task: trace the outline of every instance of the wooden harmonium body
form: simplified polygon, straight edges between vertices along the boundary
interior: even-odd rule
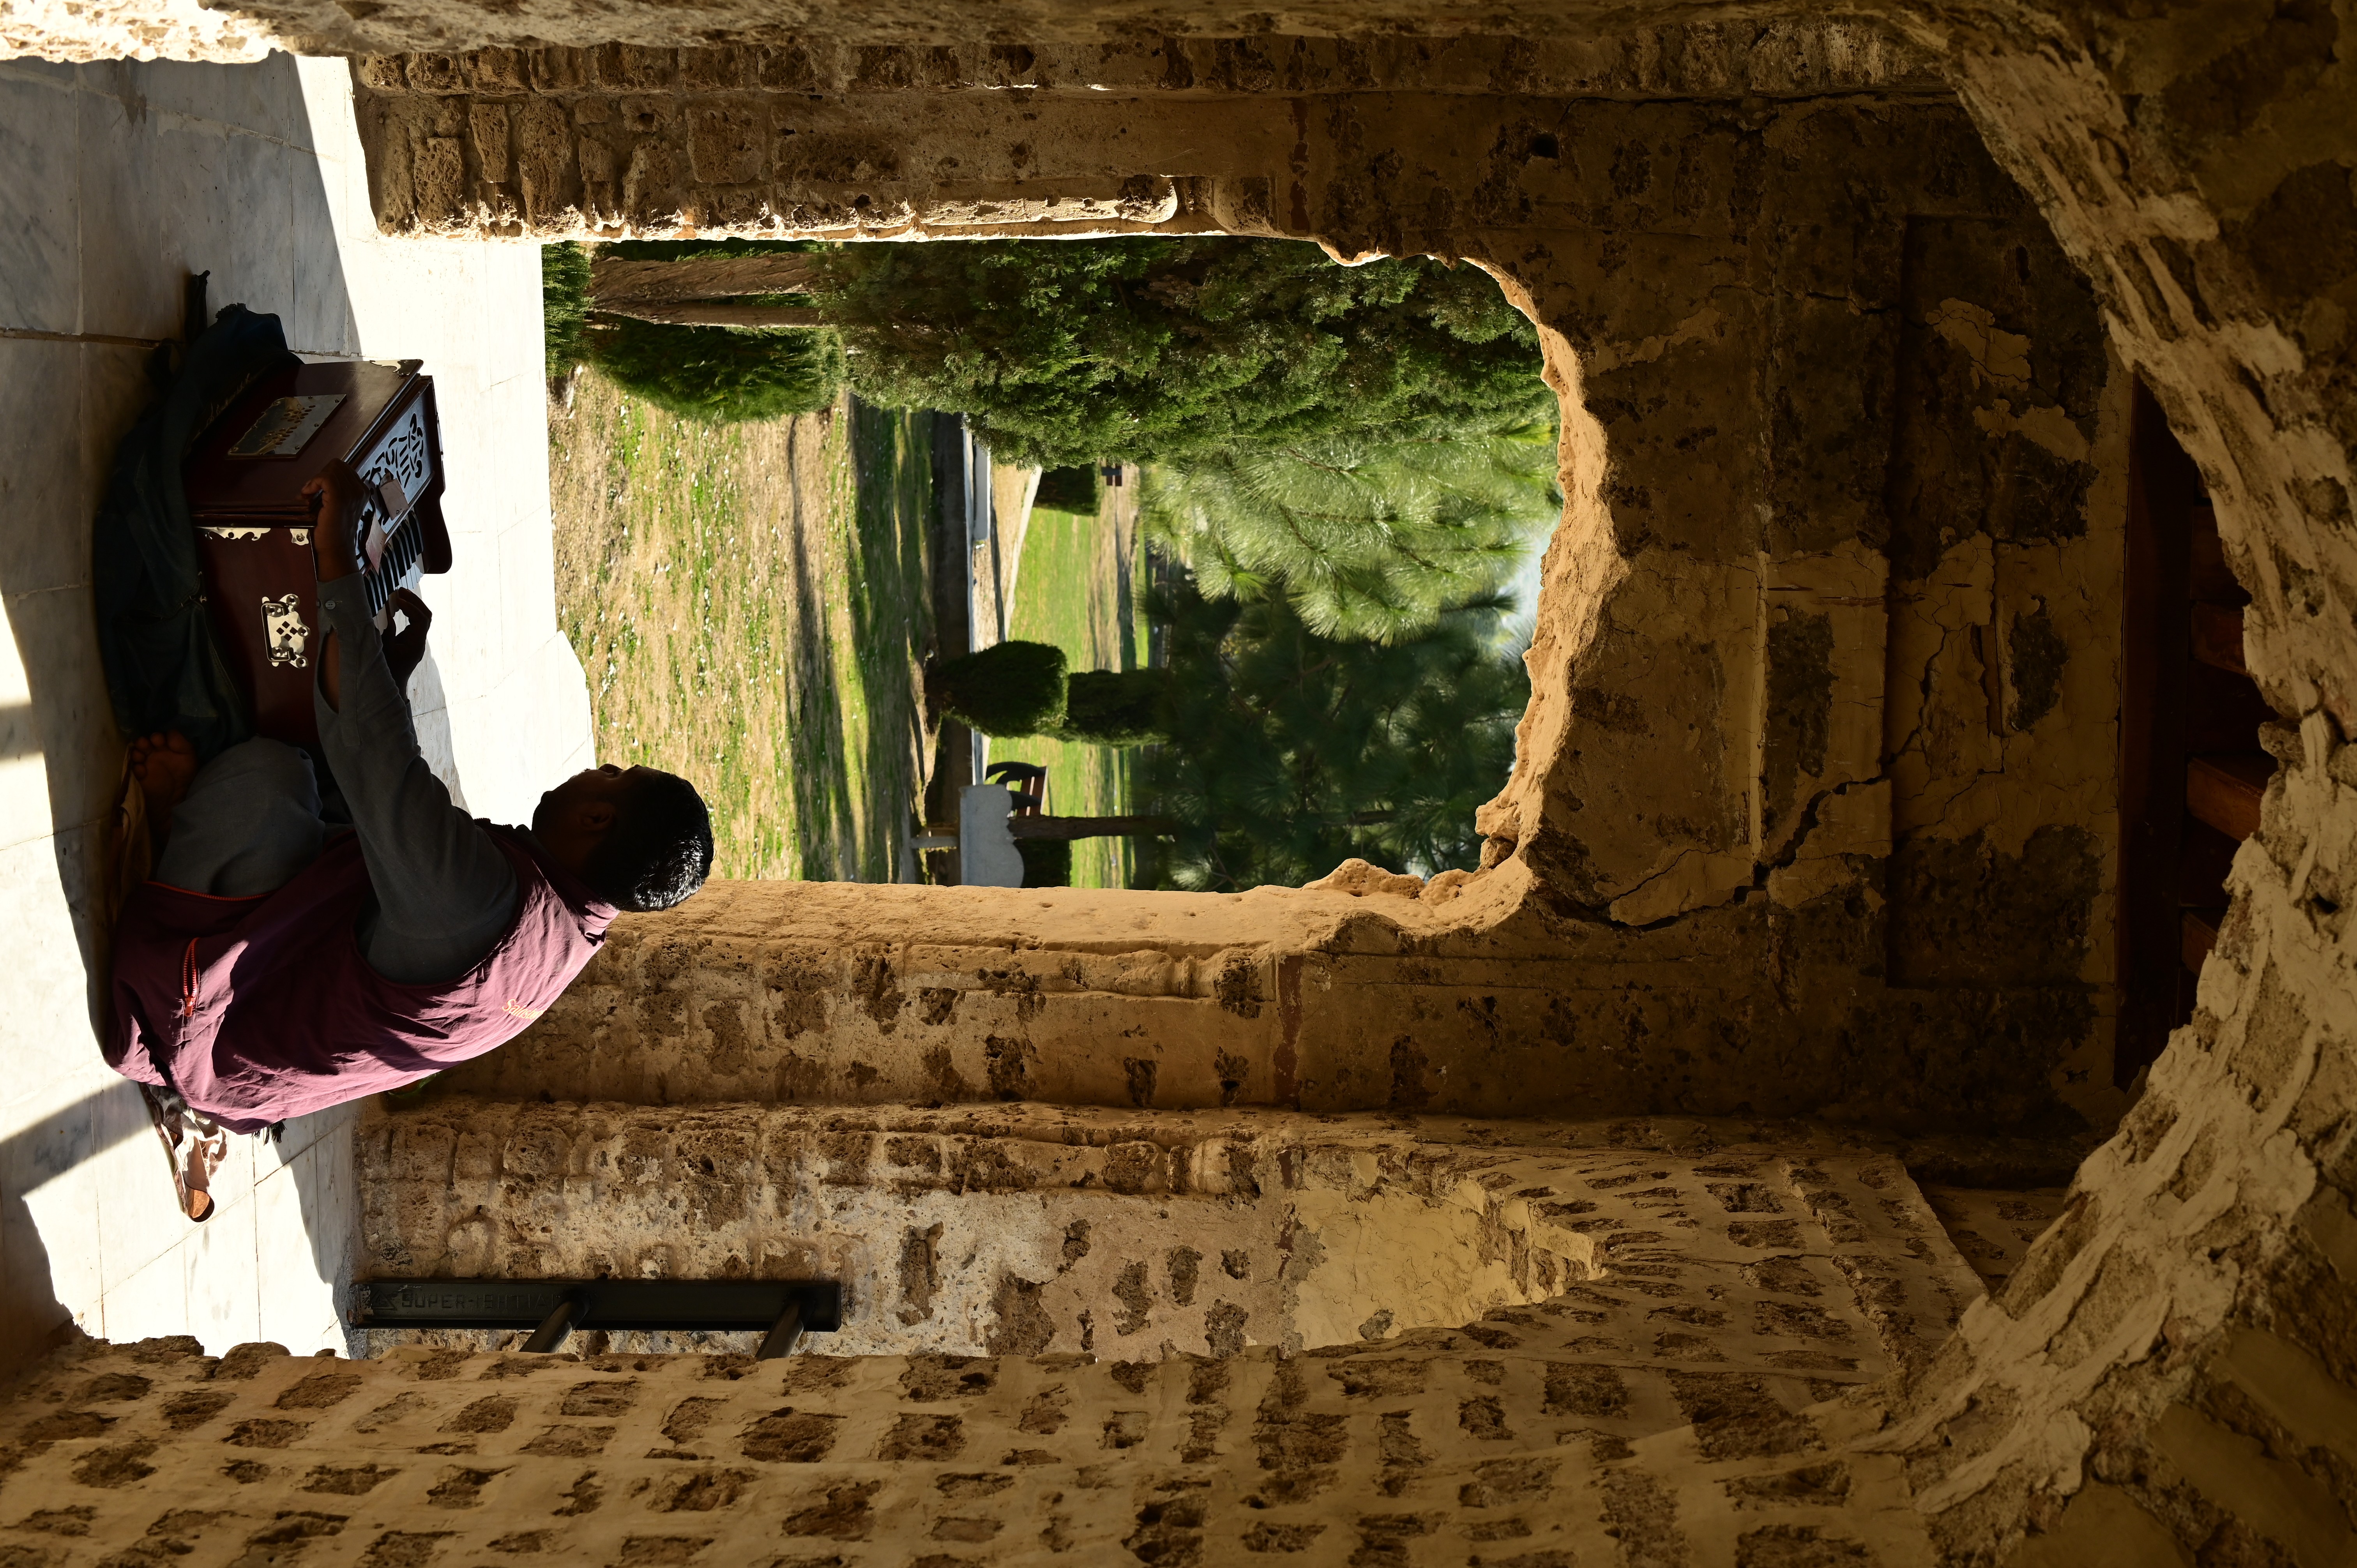
[[[316,750],[318,743],[312,692],[323,636],[311,542],[312,509],[301,490],[331,459],[343,458],[362,477],[364,497],[355,541],[371,610],[380,628],[388,630],[386,603],[393,591],[450,566],[450,543],[440,506],[445,482],[433,384],[416,360],[307,363],[265,376],[208,428],[184,461],[183,479],[196,530],[199,565],[220,646],[252,703],[257,734]]]

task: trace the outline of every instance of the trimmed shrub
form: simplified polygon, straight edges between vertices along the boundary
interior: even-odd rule
[[[587,357],[584,338],[588,315],[587,294],[592,264],[586,248],[576,242],[567,242],[542,246],[544,354],[544,374],[552,379],[564,375]]]
[[[1094,515],[1099,508],[1098,475],[1094,466],[1075,466],[1049,468],[1043,472],[1036,497],[1036,505],[1084,515]]]
[[[1022,886],[1027,887],[1067,887],[1071,886],[1072,843],[1069,841],[1057,840],[1017,839],[1016,844],[1023,865]]]
[[[1127,671],[1079,671],[1068,676],[1064,720],[1057,733],[1063,739],[1106,746],[1137,745],[1160,741],[1166,737],[1169,681],[1167,670],[1145,669]]]
[[[840,342],[831,330],[794,328],[759,329],[656,324],[630,317],[597,317],[585,334],[589,362],[627,392],[682,417],[716,424],[770,419],[815,412],[833,404],[843,384],[845,365]]]
[[[997,738],[1014,738],[1052,732],[1063,721],[1066,694],[1066,656],[1061,649],[1048,644],[1013,640],[974,653],[940,661],[930,673],[927,687],[939,704],[979,733]]]

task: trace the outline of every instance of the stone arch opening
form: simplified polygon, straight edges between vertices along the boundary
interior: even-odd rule
[[[1582,611],[1542,633],[1555,640],[1548,685],[1524,725],[1532,767],[1483,817],[1498,850],[1491,875],[1461,897],[1454,917],[1380,897],[1266,896],[1254,906],[1176,912],[1123,910],[1138,940],[1172,957],[1168,968],[1112,958],[1103,932],[1057,927],[1060,912],[1044,903],[1017,938],[1025,953],[961,995],[988,1007],[1017,990],[1034,998],[1035,1045],[1066,1007],[1127,1028],[1148,1012],[1189,1016],[1183,998],[1218,1026],[1196,1048],[1205,1059],[1192,1090],[1188,1070],[1167,1071],[1176,1095],[1279,1101],[1328,1109],[1429,1111],[1558,1103],[1651,1108],[1811,1109],[1843,1103],[1831,1088],[1877,1086],[1845,1107],[1867,1119],[1904,1121],[1935,1104],[1991,1122],[2054,1104],[2073,1073],[2100,1086],[2101,1047],[2071,1062],[2051,1057],[2019,1072],[2024,1022],[1993,1004],[1961,1025],[1961,1033],[2005,1040],[2012,1070],[1975,1082],[1955,1058],[1918,1047],[1964,987],[1945,983],[1965,961],[1934,921],[1917,923],[1922,940],[1894,953],[1887,929],[1880,943],[1837,944],[1822,955],[1846,991],[1859,979],[1914,993],[1890,1013],[1814,1010],[1800,911],[1778,903],[1774,883],[1803,894],[1812,875],[1841,875],[1815,855],[1766,867],[1767,899],[1712,901],[1728,885],[1761,875],[1746,837],[1774,832],[1768,802],[1789,812],[1764,764],[1770,747],[1762,724],[1756,817],[1695,818],[1648,799],[1623,814],[1643,830],[1604,838],[1601,854],[1567,824],[1594,807],[1593,781],[1663,776],[1660,760],[1609,726],[1640,682],[1577,679],[1611,650],[1617,614],[1643,632],[1675,622],[1681,598],[1723,607],[1736,596],[1699,570],[1657,577],[1637,569],[1664,535],[1646,523],[1649,505],[1678,499],[1677,436],[1647,450],[1644,416],[1657,415],[1640,372],[1685,354],[1695,367],[1688,384],[1709,384],[1708,351],[1723,339],[1663,310],[1652,323],[1631,322],[1614,334],[1609,316],[1563,275],[1555,237],[1502,239],[1491,250],[1463,243],[1476,204],[1399,203],[1386,213],[1394,227],[1329,225],[1308,181],[1173,188],[1242,232],[1249,220],[1322,233],[1339,249],[1419,248],[1418,220],[1457,237],[1449,252],[1476,257],[1526,296],[1549,341],[1566,398],[1570,509],[1549,564],[1550,583],[1577,588]],[[2075,308],[2099,324],[2107,355],[2091,424],[2073,419],[2067,399],[2012,400],[2012,438],[1979,477],[2007,500],[2040,488],[2025,467],[2091,462],[2089,490],[2113,486],[2085,514],[2117,519],[2120,446],[2131,371],[2150,384],[2171,425],[2209,480],[2230,557],[2257,601],[2249,615],[2253,670],[2277,711],[2303,714],[2298,738],[2279,731],[2269,742],[2287,762],[2270,799],[2282,816],[2238,860],[2230,915],[2190,1031],[2154,1069],[2154,1088],[2122,1136],[2081,1174],[2073,1208],[2033,1251],[2004,1307],[1975,1318],[1913,1401],[1911,1424],[1894,1442],[1945,1442],[1946,1423],[1984,1397],[2046,1415],[2012,1422],[1992,1449],[1976,1446],[1981,1471],[2005,1479],[1943,1486],[1928,1458],[1923,1505],[1935,1513],[2000,1495],[1999,1514],[2019,1520],[2033,1489],[2032,1429],[2082,1405],[2082,1386],[2025,1369],[2028,1348],[2099,1322],[2116,1335],[2161,1307],[2141,1305],[2151,1290],[2185,1291],[2186,1334],[2214,1332],[2233,1319],[2232,1294],[2203,1284],[2206,1266],[2184,1249],[2196,1220],[2151,1223],[2153,1193],[2181,1190],[2211,1215],[2271,1127],[2303,1114],[2331,1122],[2331,1092],[2311,1075],[2329,1058],[2314,1041],[2338,983],[2317,965],[2318,943],[2331,938],[2323,905],[2339,902],[2316,876],[2339,850],[2307,858],[2294,847],[2339,816],[2337,785],[2327,782],[2350,718],[2345,672],[2352,666],[2341,625],[2324,607],[2344,602],[2346,448],[2327,420],[2286,413],[2291,406],[2334,406],[2291,319],[2304,289],[2330,282],[2301,272],[2280,245],[2288,154],[2256,152],[2248,190],[2179,172],[2192,145],[2223,158],[2262,113],[2255,107],[2179,140],[2171,130],[2139,124],[2086,51],[1950,38],[1929,21],[1901,20],[1943,54],[1941,90],[1953,86],[1978,125],[1961,127],[1977,155],[1985,144],[2002,167],[2003,211],[1927,210],[1932,222],[2023,222],[2020,239],[1986,252],[2022,257],[2014,283],[2050,274],[2050,239],[2092,293]],[[1829,600],[1877,600],[1939,628],[1932,658],[1885,621],[1885,669],[1919,671],[1917,688],[1952,703],[1948,736],[2003,755],[2009,728],[2044,703],[2074,588],[2029,579],[2030,598],[1999,612],[1998,544],[2025,545],[1989,535],[1988,612],[1940,618],[1939,595],[1837,577],[1832,551],[1814,553],[1828,579],[1773,582],[1772,587]],[[1899,335],[1953,349],[1994,381],[2016,364],[2004,336],[2030,338],[1967,291],[1908,295],[1902,285],[1877,303]],[[1781,662],[1797,674],[1869,604],[1816,606],[1825,632],[1789,610],[1753,612],[1753,680],[1717,686],[1764,693]],[[1872,776],[1838,779],[1814,830],[1864,831],[1863,842],[1819,841],[1846,872],[1851,856],[1900,860],[1902,817],[1859,822]],[[1962,541],[1931,526],[1891,535],[1912,570],[1902,581],[1953,589],[1934,581]],[[1773,981],[1756,991],[1719,984],[1665,998],[1652,964],[1758,969]],[[1341,121],[1332,104],[1273,125],[1290,173],[1295,151]],[[1728,444],[1774,454],[1779,435],[1804,438],[1806,400],[1790,407],[1791,424],[1769,414]],[[1983,1550],[2017,1530],[1961,1510],[1946,1528],[1962,1550]],[[1580,146],[1558,127],[1489,140],[1558,162]],[[2298,1239],[2273,1251],[2287,1277],[2316,1283],[2336,1267]],[[1857,263],[1857,229],[1828,221],[1811,236],[1815,252]],[[2130,57],[2167,48],[2173,22],[2129,31],[2109,46]],[[2056,945],[2013,945],[1983,957],[1998,964],[2051,964]],[[1778,766],[1818,756],[1810,725],[1777,737]],[[1663,668],[1663,643],[1627,637],[1625,657],[1649,677]],[[576,1065],[599,1054],[595,1034],[552,1022]],[[1663,567],[1713,559],[1724,576],[1741,551],[1661,551]],[[1811,1056],[1802,1038],[1873,1041],[1842,1060]],[[1731,1091],[1730,1064],[1773,1063],[1773,1086],[1746,1078],[1749,1092]],[[1726,668],[1717,650],[1688,665],[1695,688],[1709,688]],[[1720,375],[1746,385],[1750,368],[1775,357],[1766,352],[1729,355]],[[2224,69],[2178,64],[2152,68],[2194,85]],[[2108,982],[2098,960],[2069,978],[2093,995]],[[869,929],[832,911],[816,921],[837,939]],[[978,950],[979,911],[930,922],[929,938],[967,920]],[[743,945],[759,921],[734,916],[714,923]],[[1740,1018],[1741,1049],[1706,1026],[1706,1019]],[[2149,1371],[2140,1399],[2171,1398],[2177,1384]],[[2028,880],[2069,880],[2050,849]],[[933,1077],[936,1087],[985,1081],[972,1066]],[[1889,485],[1851,482],[1849,496],[1889,501]],[[879,942],[863,973],[904,961]],[[2309,1190],[2296,1180],[2278,1218],[2287,1223]],[[2299,1328],[2300,1355],[2323,1353],[2325,1338]],[[1741,301],[1751,280],[1731,268],[1727,298]],[[1299,75],[1255,79],[1264,90],[1301,86]],[[1892,1078],[1933,1077],[1913,1100]],[[2029,862],[2028,833],[1996,853]],[[2090,911],[2087,951],[2103,940],[2101,911]],[[1316,191],[1345,202],[1374,183]],[[2311,82],[2286,83],[2290,99],[2313,103]],[[1791,302],[1804,309],[1821,291],[1802,284]],[[1972,564],[1959,576],[1974,595],[1985,591]],[[819,962],[807,945],[771,955]],[[1451,181],[1452,194],[1484,189],[1480,178]],[[1917,253],[1927,263],[1955,260],[1927,244]],[[2267,1108],[2256,1122],[2240,1109],[2255,1095]],[[1721,806],[1746,792],[1733,780],[1717,792]],[[1017,1092],[1064,1095],[1025,1078]],[[1755,604],[1771,589],[1765,573],[1750,586]],[[1032,964],[1029,952],[1056,950],[1059,963]],[[953,60],[909,54],[958,76]],[[2092,1280],[2115,1281],[2079,1307]],[[1523,1054],[1516,1041],[1545,1041],[1544,1051]],[[1249,58],[1244,48],[1221,54],[1231,65]],[[1789,540],[1786,559],[1813,553]],[[1607,166],[1635,184],[1633,165]],[[1745,932],[1742,916],[1760,916],[1760,929]],[[1933,670],[1940,654],[1953,654],[1948,669]]]
[[[827,956],[857,1009],[823,1004],[827,1062],[783,1044],[816,1017],[717,995],[642,1027],[600,1011],[601,1049],[565,1048],[565,1092],[604,1093],[676,1045],[666,1092],[1035,1097],[1152,1107],[1264,1102],[1500,1112],[1535,1076],[1545,1110],[1821,1111],[1919,1125],[1936,1115],[2049,1131],[2110,1123],[2116,749],[2079,716],[2117,707],[2115,596],[2127,384],[2074,267],[1943,81],[1903,50],[1851,52],[1812,76],[1762,44],[1692,96],[1550,58],[1503,93],[1470,91],[1466,63],[1290,40],[1283,91],[1224,67],[1171,74],[1193,51],[1037,50],[1018,72],[1001,53],[785,48],[511,50],[376,58],[359,67],[380,218],[396,231],[786,232],[864,238],[1212,231],[1315,239],[1339,256],[1433,252],[1483,266],[1539,326],[1561,408],[1566,517],[1552,544],[1516,774],[1481,814],[1482,875],[1420,896],[1258,897],[1222,909],[1220,942],[1178,965],[1116,959],[1101,930],[1022,937],[1071,957],[984,981],[985,1035],[961,1022],[894,1070],[938,1007],[905,1010],[894,998],[971,989],[881,929],[866,957]],[[1503,946],[1498,976],[1384,1026],[1306,1045],[1336,1001],[1437,955]],[[1085,1004],[1092,1019],[1139,1013],[1150,1090],[1023,1009],[1061,1015]],[[1180,1008],[1135,1006],[1123,987],[1217,1004],[1226,1040],[1176,1044]],[[1209,911],[1109,900],[1156,943]],[[532,1044],[467,1077],[477,1090],[536,1077],[544,1059]],[[984,906],[932,900],[933,910],[974,950]],[[1056,898],[1005,903],[1058,924]]]
[[[1538,731],[1563,742],[1484,822],[1513,848],[1457,904],[1297,891],[1203,903],[869,897],[800,889],[792,906],[737,888],[669,926],[631,928],[561,1015],[465,1086],[493,1096],[681,1102],[1062,1100],[1153,1113],[1265,1102],[1324,1112],[1826,1111],[1888,1124],[2029,1125],[2066,1097],[2029,1021],[1970,985],[1890,985],[1890,945],[1828,940],[1803,919],[1813,882],[1879,856],[1874,820],[1820,811],[1829,854],[1768,866],[1767,897],[1713,902],[1754,822],[1626,801],[1641,831],[1590,842],[1576,830],[1600,780],[1663,776],[1615,701],[1641,682],[1576,680],[1615,650],[1640,677],[1760,693],[1865,604],[1751,615],[1752,654],[1659,636],[1691,602],[1724,609],[1745,550],[1694,551],[1645,520],[1680,500],[1677,439],[1636,440],[1663,412],[1638,371],[1676,360],[1690,388],[1774,360],[1664,310],[1654,331],[1598,317],[1549,231],[1519,225],[1521,189],[1454,175],[1402,204],[1414,171],[1369,135],[1415,119],[1354,120],[1330,99],[1418,90],[1514,114],[1565,58],[1533,41],[1201,39],[1137,48],[846,42],[826,52],[765,34],[715,91],[834,92],[866,70],[873,91],[917,95],[1071,62],[1082,91],[1128,62],[1150,90],[1222,104],[1207,145],[1252,147],[1261,186],[1178,183],[1125,215],[1121,185],[1076,191],[1104,226],[1226,210],[1222,225],[1324,233],[1340,249],[1412,247],[1492,224],[1481,258],[1527,292],[1612,450],[1555,575],[1600,589],[1564,634]],[[1890,24],[1935,59],[1818,24],[1603,36],[1545,21],[1608,113],[1647,99],[1775,100],[1779,82],[1957,92],[2000,166],[2087,282],[2113,353],[2105,395],[2143,376],[2216,500],[2224,552],[2252,597],[2245,653],[2281,725],[2266,738],[2279,761],[2194,1007],[2121,1130],[2081,1167],[2058,1223],[1912,1379],[1882,1391],[1880,1431],[1813,1429],[1867,1476],[1903,1471],[1910,1507],[1954,1560],[1996,1561],[2034,1530],[2048,1561],[2091,1555],[2090,1538],[2138,1540],[2155,1556],[2292,1528],[2322,1561],[2344,1543],[2326,1506],[2284,1526],[2260,1497],[2334,1487],[2329,1425],[2298,1393],[2357,1382],[2342,1306],[2353,1286],[2345,888],[2353,875],[2350,676],[2357,662],[2345,317],[2349,226],[2347,67],[2317,42],[2318,13],[2182,12],[2087,21],[2024,4],[1957,16],[1900,7]],[[417,57],[371,91],[410,96],[409,186],[449,203],[380,209],[457,227],[530,222],[533,182],[597,142],[618,203],[690,189],[699,130],[718,176],[740,171],[726,118],[683,118],[676,18],[639,11],[597,21],[624,41],[570,37],[593,88],[612,44],[606,120],[547,113],[531,54]],[[1983,626],[1982,678],[1931,682],[2004,723],[2024,709],[2014,620],[1958,618],[1960,661]],[[1918,309],[1878,307],[1996,374],[2011,328],[1944,306],[1946,292]],[[399,12],[377,25],[288,7],[280,31],[389,50],[427,42]],[[1559,164],[1582,145],[1557,127],[1489,137],[1448,119],[1466,170],[1497,149]],[[1641,1543],[1664,1540],[1641,1464],[1586,1492]],[[1757,1410],[1718,1382],[1682,1413],[1710,1445]],[[1773,454],[1816,405],[1767,400],[1734,446]],[[587,25],[521,8],[475,24],[493,48]],[[1829,211],[1796,254],[1862,268],[1861,230]],[[461,1159],[461,1129],[398,1174],[426,1186]],[[1661,174],[1612,156],[1592,173],[1620,200]],[[1469,1387],[1451,1421],[1505,1420],[1508,1398]],[[1827,600],[1875,598],[1839,575],[1771,586]],[[2012,449],[2034,463],[2071,442],[2048,418]],[[1733,264],[1713,299],[1731,309],[1761,290]],[[1137,1103],[1123,1059],[1157,1061],[1157,1089]],[[1273,1375],[1269,1431],[1307,1395]],[[1956,956],[1935,940],[1908,957],[1920,981]],[[1803,272],[1785,295],[1796,311],[1833,298]],[[1469,1467],[1468,1509],[1508,1483]],[[1641,284],[1669,250],[1617,258]],[[401,1112],[382,1130],[391,1148],[427,1113]],[[1523,1394],[1542,1411],[1545,1374],[1519,1368]],[[2256,1446],[2269,1470],[2209,1463]],[[1872,163],[1850,145],[1824,160],[1844,172]],[[929,198],[901,165],[913,224]],[[1816,755],[1806,725],[1778,756]],[[1747,657],[1756,679],[1713,685]]]

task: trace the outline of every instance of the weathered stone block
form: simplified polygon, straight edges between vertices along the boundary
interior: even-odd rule
[[[465,59],[468,88],[474,92],[494,95],[514,95],[527,91],[528,82],[526,57],[523,51],[511,48],[486,48],[470,52]]]
[[[777,91],[807,92],[819,90],[822,85],[820,62],[812,46],[799,42],[758,49],[756,59],[757,80],[761,88]]]
[[[468,91],[465,58],[457,53],[432,52],[408,56],[407,75],[408,85],[415,91],[433,94],[457,94]]]
[[[753,86],[760,51],[738,47],[682,49],[678,55],[679,85],[690,92],[736,90]]]
[[[505,105],[476,103],[469,114],[469,138],[475,155],[477,177],[485,182],[502,183],[511,176],[509,111]]]
[[[468,209],[468,185],[462,145],[456,137],[429,137],[420,144],[413,158],[413,186],[417,216],[428,221],[458,220]]]
[[[589,59],[587,51],[571,48],[549,47],[528,50],[526,59],[533,90],[542,92],[567,91],[584,88],[589,81]]]
[[[528,212],[535,218],[555,211],[573,198],[575,183],[574,144],[569,118],[563,105],[544,99],[533,99],[520,106],[516,114],[517,174]]]
[[[688,112],[689,160],[694,178],[700,184],[717,186],[746,185],[764,178],[767,172],[767,118],[757,100],[696,107]]]
[[[612,43],[591,50],[591,69],[596,85],[609,91],[629,91],[670,87],[676,74],[677,51],[666,48],[651,48]]]

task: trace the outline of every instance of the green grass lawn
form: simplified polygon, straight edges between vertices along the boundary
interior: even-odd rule
[[[1134,668],[1144,662],[1145,623],[1142,611],[1132,607],[1125,623],[1118,589],[1115,531],[1104,518],[1036,507],[1030,516],[1012,605],[1010,633],[1016,639],[1051,643],[1064,650],[1071,671]],[[1039,737],[992,743],[992,760],[1021,759],[1049,768],[1048,811],[1062,815],[1116,814],[1133,809],[1138,752],[1134,749],[1082,746]],[[1133,843],[1125,839],[1092,839],[1072,845],[1072,886],[1089,887],[1125,887],[1134,865]],[[1143,583],[1142,564],[1133,568],[1134,580]]]
[[[592,371],[583,378],[571,418],[552,421],[550,445],[559,619],[589,676],[599,760],[661,766],[695,780],[714,811],[716,875],[889,882],[918,781],[917,658],[929,618],[925,549],[931,468],[922,419],[846,403],[818,416],[716,427],[680,419],[630,398]]]

